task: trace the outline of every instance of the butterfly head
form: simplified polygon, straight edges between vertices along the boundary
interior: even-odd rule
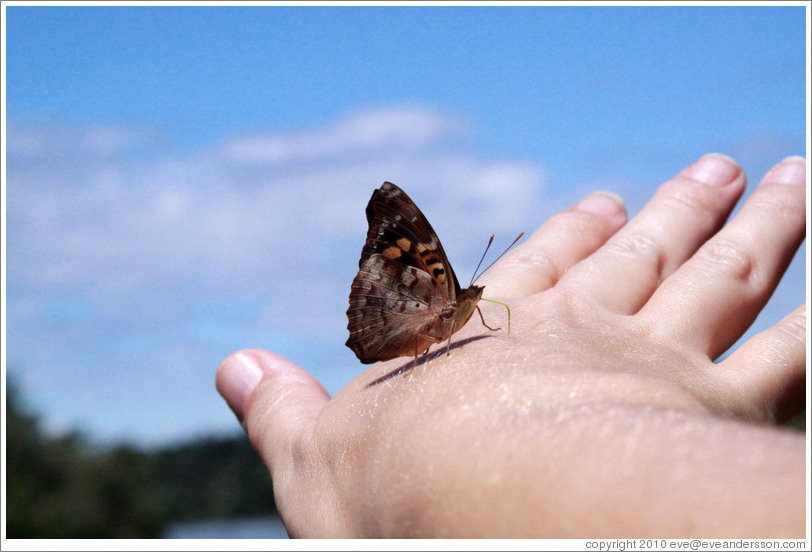
[[[459,290],[456,300],[456,307],[447,315],[454,320],[453,327],[456,330],[462,328],[472,316],[476,308],[477,304],[481,298],[484,290],[484,286],[471,285],[467,288]]]

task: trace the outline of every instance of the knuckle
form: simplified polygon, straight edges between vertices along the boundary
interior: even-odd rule
[[[749,281],[755,274],[758,264],[752,250],[740,243],[728,240],[715,239],[705,244],[697,253],[697,259],[699,267],[715,274],[720,274],[741,281]]]
[[[547,288],[553,285],[560,279],[563,274],[563,270],[552,256],[543,252],[536,251],[532,254],[525,258],[526,265],[530,266],[535,273],[544,275],[548,279]]]
[[[543,284],[543,289],[551,287],[562,277],[565,271],[555,256],[551,252],[534,248],[525,248],[520,250],[518,249],[500,261],[501,269],[509,273],[513,272],[521,274],[529,272],[537,276],[537,283]]]
[[[698,186],[693,182],[689,185],[685,185],[685,181],[674,181],[668,185],[664,186],[661,190],[661,198],[668,206],[690,214],[694,216],[702,215],[713,216],[719,211],[721,198],[717,188],[706,186]]]
[[[789,315],[775,327],[789,342],[805,346],[806,340],[806,314],[804,308]]]
[[[749,199],[748,204],[759,211],[768,212],[777,218],[794,222],[802,220],[805,215],[805,202],[803,198],[799,198],[797,193],[799,187],[795,186],[781,185],[774,184],[769,186],[758,188]]]
[[[620,235],[606,243],[606,247],[611,253],[635,260],[644,260],[657,267],[657,271],[661,272],[665,262],[665,257],[663,249],[659,243],[654,239],[647,235],[639,233],[632,233],[634,234]]]

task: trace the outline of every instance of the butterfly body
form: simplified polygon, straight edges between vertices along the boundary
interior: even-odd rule
[[[350,335],[346,344],[364,364],[404,356],[417,356],[434,344],[448,339],[470,319],[484,290],[481,285],[461,288],[434,230],[412,200],[396,185],[387,182],[374,191],[366,210],[369,229],[359,264],[359,270],[352,284],[347,315]]]

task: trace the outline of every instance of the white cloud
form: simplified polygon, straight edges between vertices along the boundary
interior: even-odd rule
[[[335,360],[344,349],[347,297],[367,228],[364,210],[372,190],[386,180],[397,182],[416,200],[440,235],[464,281],[491,233],[504,233],[505,241],[535,225],[544,182],[540,169],[530,163],[478,158],[464,147],[470,128],[463,120],[421,106],[399,106],[356,113],[316,129],[240,137],[191,154],[174,152],[158,133],[129,128],[10,125],[8,132],[8,284],[9,360],[25,365],[29,381],[66,411],[56,414],[86,420],[96,431],[138,433],[140,408],[168,408],[186,400],[185,419],[176,421],[197,427],[214,416],[230,426],[230,414],[207,407],[195,408],[197,393],[215,402],[211,377],[215,364],[233,348],[256,345],[355,367],[351,354]],[[99,403],[129,405],[119,419]],[[66,381],[82,388],[82,397],[71,402]],[[48,370],[63,370],[62,377],[52,378]],[[106,411],[104,422],[92,413]]]
[[[68,125],[12,124],[7,127],[8,140],[7,151],[8,157],[20,160],[36,160],[49,162],[71,156],[74,161],[105,158],[137,149],[144,146],[153,145],[158,135],[140,127],[123,127],[94,125],[78,128]]]
[[[455,137],[463,127],[462,122],[429,109],[419,107],[406,107],[384,108],[354,114],[320,128],[316,128],[298,132],[243,137],[225,144],[222,149],[224,160],[229,163],[240,164],[280,165],[297,162],[338,161],[344,162],[362,156],[367,157],[396,149],[423,150],[442,139]]]
[[[444,239],[460,241],[474,228],[484,235],[511,227],[528,215],[533,198],[540,196],[541,172],[531,164],[480,160],[444,147],[442,137],[453,143],[464,125],[423,108],[398,108],[362,113],[312,131],[241,138],[190,156],[130,158],[120,144],[128,130],[74,128],[72,143],[50,137],[52,129],[42,128],[39,142],[49,144],[48,153],[18,155],[15,133],[10,133],[9,211],[10,259],[19,263],[12,274],[39,285],[90,286],[96,289],[120,289],[126,281],[134,294],[172,285],[203,287],[245,280],[245,273],[263,271],[264,280],[289,279],[292,269],[301,272],[348,253],[347,248],[360,251],[365,223],[363,210],[371,190],[387,178],[403,186],[440,227],[452,229]],[[294,167],[278,162],[282,150],[287,161],[297,160]],[[77,154],[76,144],[87,146],[88,155]],[[64,160],[56,166],[50,163],[55,156]],[[106,135],[113,143],[107,148],[102,141]],[[35,140],[30,129],[24,141]],[[284,258],[284,268],[274,262]]]

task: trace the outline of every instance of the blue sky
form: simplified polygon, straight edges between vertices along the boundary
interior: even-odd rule
[[[274,349],[313,371],[333,393],[363,369],[345,344],[347,298],[367,227],[363,211],[371,191],[386,179],[401,185],[423,209],[440,236],[461,281],[467,281],[491,232],[504,244],[592,190],[607,189],[622,195],[635,214],[661,182],[704,153],[718,151],[738,159],[754,185],[769,167],[788,155],[806,155],[806,9],[802,7],[22,7],[6,7],[6,85],[7,363],[32,408],[43,414],[53,432],[77,427],[99,442],[131,441],[150,446],[239,429],[214,389],[214,369],[229,352],[247,346]],[[805,300],[803,250],[753,330],[764,329]]]

